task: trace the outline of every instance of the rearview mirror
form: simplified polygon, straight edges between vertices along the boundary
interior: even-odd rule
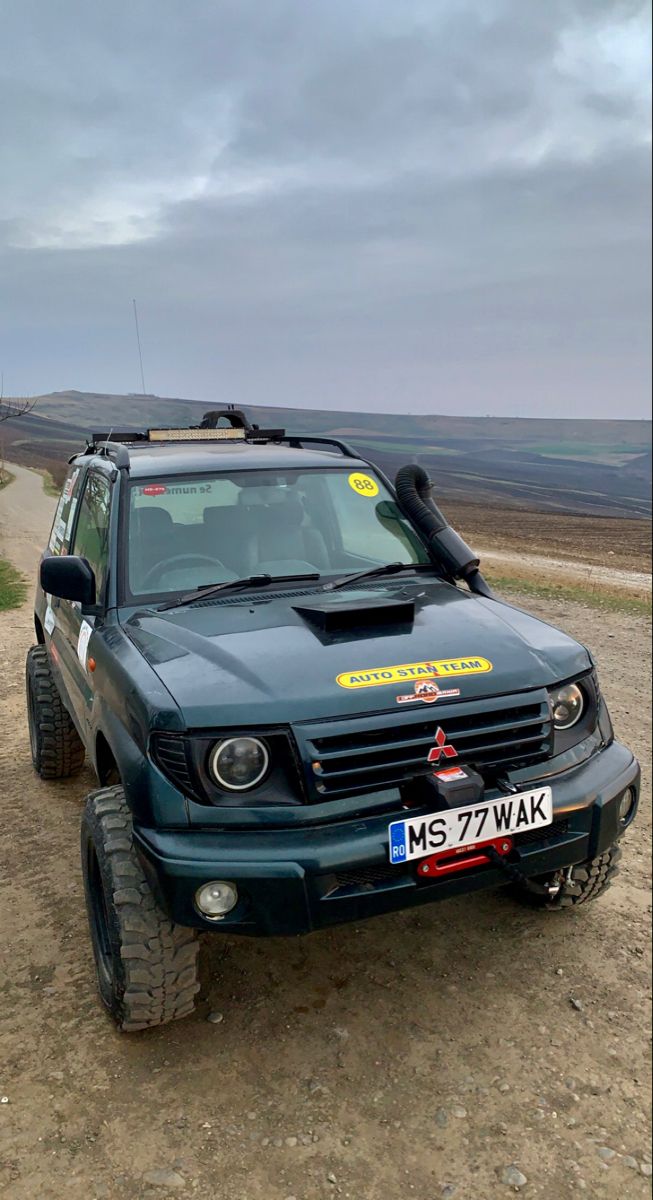
[[[43,558],[40,568],[40,583],[45,592],[62,599],[79,602],[84,606],[95,605],[96,594],[95,574],[86,559],[74,556],[54,556]]]

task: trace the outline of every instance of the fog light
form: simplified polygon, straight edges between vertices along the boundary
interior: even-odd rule
[[[197,907],[202,914],[210,919],[218,919],[232,910],[238,901],[238,891],[235,883],[220,880],[207,883],[196,891],[195,900]]]
[[[621,798],[619,806],[619,818],[622,826],[626,826],[630,821],[633,815],[636,801],[636,795],[633,789],[627,789]]]

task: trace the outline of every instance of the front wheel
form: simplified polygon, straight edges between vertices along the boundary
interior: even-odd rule
[[[112,786],[93,792],[87,798],[82,822],[81,837],[82,866],[89,923],[100,995],[120,1030],[127,1032],[153,1027],[184,1016],[193,1011],[195,994],[199,991],[197,934],[194,930],[173,923],[157,905],[133,846],[131,815],[121,786]]]
[[[551,911],[576,908],[580,905],[596,898],[608,889],[619,870],[619,862],[622,851],[616,842],[607,851],[595,858],[573,866],[564,872],[559,890],[554,897],[540,896],[529,892],[524,888],[516,888],[516,896],[525,903]]]

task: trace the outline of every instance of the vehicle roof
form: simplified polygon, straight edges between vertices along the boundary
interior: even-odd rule
[[[129,474],[131,478],[208,473],[212,471],[235,471],[257,469],[301,469],[339,467],[351,470],[369,466],[365,460],[347,457],[338,453],[291,447],[277,443],[254,444],[245,442],[226,442],[206,443],[188,442],[190,443],[125,445],[130,458]],[[94,461],[94,465],[115,466],[105,455],[91,454],[78,456],[75,462]]]

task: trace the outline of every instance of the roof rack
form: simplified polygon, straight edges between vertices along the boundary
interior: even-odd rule
[[[305,443],[334,448],[344,457],[351,458],[359,457],[348,444],[338,439],[309,435],[287,435],[284,429],[262,429],[257,425],[251,423],[243,411],[233,408],[206,411],[200,425],[183,428],[151,428],[146,430],[108,431],[94,431],[82,454],[99,454],[111,459],[120,469],[129,469],[130,461],[126,446],[153,443],[236,441],[257,444],[264,444],[269,442],[284,443],[293,448],[302,448]],[[79,456],[74,455],[70,461]]]

